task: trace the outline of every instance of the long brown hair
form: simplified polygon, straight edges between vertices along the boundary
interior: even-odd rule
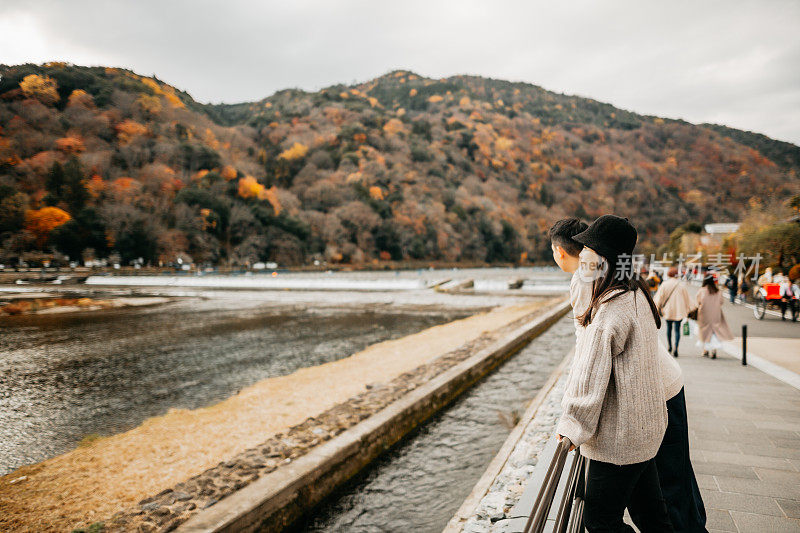
[[[714,278],[713,275],[706,275],[703,280],[702,287],[706,287],[709,293],[713,294],[719,291]]]
[[[606,259],[608,267],[605,274],[593,281],[591,302],[587,310],[577,318],[580,324],[585,327],[591,323],[593,312],[602,304],[610,301],[629,291],[641,290],[647,300],[657,328],[661,328],[661,317],[644,280],[638,273],[632,270],[628,272],[620,271],[617,265]],[[614,294],[609,294],[615,291],[619,291]]]

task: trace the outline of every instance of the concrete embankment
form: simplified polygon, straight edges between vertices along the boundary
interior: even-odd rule
[[[279,531],[286,527],[414,428],[461,394],[482,377],[565,314],[569,307],[566,302],[561,302],[552,309],[514,330],[499,340],[417,388],[380,411],[291,463],[261,478],[210,508],[199,513],[179,527],[178,531],[188,532],[209,531]]]
[[[443,533],[487,533],[492,530],[492,524],[506,517],[518,502],[538,462],[538,458],[552,434],[561,411],[560,403],[566,381],[566,376],[573,351],[571,350],[530,403],[519,421],[468,496],[445,528]]]

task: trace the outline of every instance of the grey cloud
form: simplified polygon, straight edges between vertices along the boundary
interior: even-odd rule
[[[790,0],[757,1],[654,2],[626,0],[611,2],[580,0],[560,3],[528,0],[462,1],[413,0],[376,2],[359,0],[272,2],[233,0],[222,2],[156,1],[118,2],[79,0],[71,1],[5,1],[0,7],[0,17],[30,16],[48,38],[45,48],[56,59],[88,58],[96,64],[112,63],[145,74],[152,74],[187,91],[200,101],[229,102],[256,100],[288,86],[312,90],[340,82],[363,81],[399,67],[436,77],[467,73],[534,83],[555,91],[590,97],[638,112],[702,122],[712,121],[800,143],[800,3]],[[14,59],[26,60],[23,41]]]

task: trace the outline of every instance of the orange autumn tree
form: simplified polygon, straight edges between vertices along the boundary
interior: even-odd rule
[[[280,214],[282,208],[279,199],[277,195],[277,189],[274,185],[268,189],[265,189],[260,193],[259,198],[263,200],[267,200],[270,204],[274,211],[276,216]]]
[[[227,165],[222,168],[220,173],[223,178],[227,181],[231,181],[237,177],[237,171],[233,166]]]
[[[369,190],[369,194],[372,199],[378,200],[382,200],[384,199],[384,195],[382,189],[378,186],[372,186]]]
[[[83,141],[80,137],[74,136],[65,136],[67,137],[60,138],[55,141],[56,148],[60,151],[69,154],[77,154],[85,151],[85,146]]]
[[[67,212],[57,207],[48,206],[37,210],[28,210],[25,215],[25,229],[34,234],[36,238],[36,244],[39,248],[43,247],[53,230],[69,221],[71,218]]]
[[[146,126],[130,119],[127,119],[116,125],[116,128],[121,145],[128,145],[135,137],[147,134],[148,130]]]
[[[276,215],[280,214],[281,209],[281,205],[277,195],[277,189],[274,185],[268,189],[263,185],[257,181],[254,177],[248,175],[239,179],[238,186],[238,195],[243,198],[256,198],[267,201],[271,204]]]
[[[239,179],[238,186],[238,195],[243,198],[259,197],[262,193],[265,187],[257,181],[253,176],[248,175]]]

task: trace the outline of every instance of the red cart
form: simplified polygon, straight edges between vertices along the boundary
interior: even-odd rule
[[[764,283],[758,290],[755,296],[754,307],[754,317],[760,320],[764,318],[767,307],[774,307],[781,308],[781,304],[780,283]],[[800,310],[800,300],[796,293],[787,304],[793,321],[797,321]]]

